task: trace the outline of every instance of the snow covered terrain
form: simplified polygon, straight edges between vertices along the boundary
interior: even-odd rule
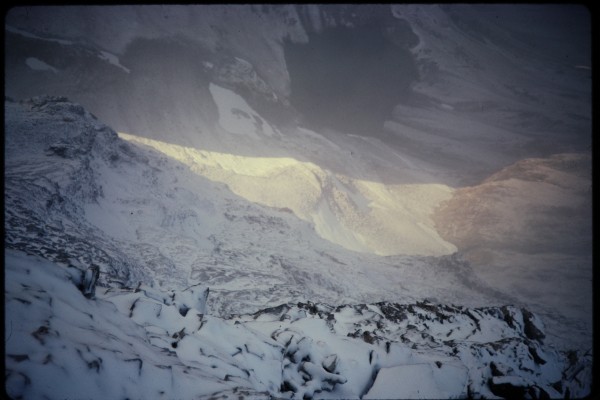
[[[585,395],[590,383],[591,355],[557,351],[543,344],[543,326],[537,317],[525,310],[512,307],[471,309],[423,302],[405,305],[385,303],[331,306],[311,303],[284,304],[257,312],[224,319],[205,314],[206,288],[191,287],[181,291],[165,292],[143,285],[132,288],[97,288],[95,297],[87,298],[77,289],[82,283],[81,270],[65,267],[9,249],[6,254],[6,391],[13,398],[207,398],[211,397],[292,398],[447,398],[508,396],[563,397]]]
[[[351,252],[320,238],[314,227],[295,216],[291,209],[261,206],[235,195],[224,186],[198,175],[185,164],[147,147],[140,147],[124,140],[80,106],[59,97],[39,97],[22,102],[6,101],[5,219],[6,247],[42,256],[53,261],[84,269],[93,264],[100,266],[100,284],[111,286],[143,284],[182,288],[199,282],[220,295],[209,298],[209,311],[219,314],[254,312],[271,304],[299,300],[329,303],[374,302],[384,300],[407,301],[424,297],[445,298],[461,304],[493,304],[499,300],[488,295],[493,289],[475,277],[464,279],[453,275],[467,266],[451,256],[440,258],[401,255],[387,257]],[[256,172],[271,165],[263,163],[256,166]]]
[[[487,396],[511,393],[545,393],[555,396],[583,394],[589,387],[591,360],[589,352],[574,353],[542,345],[543,326],[538,316],[518,307],[464,309],[447,303],[479,305],[514,300],[470,275],[461,260],[401,256],[382,258],[354,253],[320,240],[311,226],[295,218],[290,210],[256,206],[188,170],[187,166],[145,147],[137,148],[125,141],[81,107],[62,98],[41,97],[19,103],[6,102],[6,287],[7,388],[11,397],[52,397],[173,396],[187,398],[225,393],[257,397],[395,398]],[[95,300],[86,299],[80,291],[86,270],[95,265],[100,268]],[[419,300],[425,295],[447,305],[424,302],[402,305],[391,302]],[[63,385],[60,378],[78,381],[77,385]],[[263,310],[264,306],[289,302],[281,307]],[[413,382],[410,386],[396,384],[400,378]],[[332,306],[327,304],[363,304],[356,306]],[[23,254],[40,255],[51,262]],[[194,382],[203,381],[201,390]]]
[[[219,398],[238,397],[327,398],[578,397],[591,390],[592,338],[591,147],[591,33],[586,8],[566,5],[355,5],[64,6],[12,8],[5,19],[5,161],[6,385],[11,398]]]
[[[277,208],[288,208],[297,216],[314,224],[315,230],[321,237],[355,251],[371,252],[383,255],[404,254],[427,255],[441,255],[454,253],[456,247],[442,239],[435,230],[430,216],[435,208],[441,201],[450,199],[453,191],[449,186],[434,183],[395,185],[356,179],[348,176],[334,173],[311,162],[303,162],[290,157],[247,157],[194,149],[120,133],[120,137],[135,143],[145,144],[189,166],[191,170],[212,180],[226,183],[233,192],[253,202]],[[246,132],[252,132],[251,127],[247,127]]]

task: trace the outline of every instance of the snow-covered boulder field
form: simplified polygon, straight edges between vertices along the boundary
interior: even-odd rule
[[[488,398],[499,397],[544,398],[581,397],[590,391],[591,354],[558,351],[544,344],[544,326],[536,315],[514,306],[469,308],[423,302],[412,304],[379,303],[334,306],[311,303],[284,304],[254,313],[221,318],[205,314],[207,287],[197,286],[178,291],[163,291],[143,285],[132,288],[96,287],[95,297],[82,294],[85,275],[80,269],[63,267],[38,257],[9,249],[5,256],[5,299],[6,391],[11,398],[38,399],[176,398],[180,399],[213,398]]]

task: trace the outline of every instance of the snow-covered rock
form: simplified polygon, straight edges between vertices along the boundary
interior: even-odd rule
[[[98,287],[94,299],[84,296],[68,268],[13,250],[7,250],[5,257],[6,348],[6,390],[12,398],[53,398],[162,397],[187,399],[231,393],[256,397],[301,398],[452,398],[527,395],[537,398],[587,395],[591,386],[591,358],[589,354],[558,351],[527,335],[522,328],[505,318],[506,310],[514,316],[530,313],[512,307],[467,308],[423,302],[408,304],[381,303],[335,306],[311,303],[286,304],[254,313],[221,318],[204,314],[185,292],[176,290],[166,292],[141,285],[135,288]]]
[[[466,396],[467,372],[466,368],[450,364],[440,364],[439,366],[430,364],[410,364],[380,369],[373,386],[363,398],[368,399],[388,399],[437,398],[441,399],[461,398]]]

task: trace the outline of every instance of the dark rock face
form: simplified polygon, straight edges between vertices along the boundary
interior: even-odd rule
[[[93,265],[87,269],[84,275],[83,280],[83,285],[82,292],[86,298],[93,298],[95,294],[96,286],[99,275],[99,266]]]
[[[508,378],[515,378],[504,382],[500,379],[490,378],[488,384],[492,392],[497,396],[507,399],[527,399],[544,400],[552,398],[545,390],[536,385],[529,385],[514,377],[510,377]]]
[[[360,135],[376,135],[382,131],[384,121],[391,116],[393,108],[408,96],[410,85],[417,77],[417,72],[412,55],[407,49],[397,43],[411,42],[412,32],[408,27],[398,31],[391,27],[387,30],[373,21],[366,24],[350,28],[345,26],[329,27],[309,35],[309,42],[305,44],[287,42],[284,47],[291,83],[291,93],[290,102],[304,117],[304,123],[315,129],[328,128]],[[396,34],[392,38],[387,32],[393,29]]]
[[[393,304],[385,303],[379,303],[380,308],[386,318],[394,322],[399,323],[408,318],[405,312],[400,309],[402,308],[397,307]]]
[[[534,319],[534,315],[529,311],[525,309],[522,309],[523,318],[524,326],[524,332],[527,337],[533,340],[541,341],[546,337],[542,330],[540,330],[538,326],[536,326]]]

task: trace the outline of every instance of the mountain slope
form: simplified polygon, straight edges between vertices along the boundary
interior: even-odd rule
[[[411,255],[442,255],[451,253],[456,249],[453,245],[441,239],[433,228],[433,222],[429,217],[440,202],[450,198],[453,189],[441,184],[410,184],[394,185],[355,179],[322,168],[314,163],[300,161],[290,157],[246,157],[207,151],[155,141],[121,133],[120,137],[132,142],[147,145],[189,166],[191,170],[214,181],[223,182],[235,193],[252,202],[278,208],[287,208],[300,218],[313,224],[317,233],[323,238],[351,250],[386,255],[400,254]]]
[[[77,7],[14,8],[7,17],[7,95],[20,99],[43,94],[64,95],[88,108],[117,131],[169,145],[186,147],[193,151],[231,155],[237,166],[222,165],[227,172],[199,166],[195,171],[227,184],[239,195],[266,205],[291,209],[304,220],[314,224],[322,237],[350,249],[385,255],[400,254],[439,255],[452,253],[456,246],[438,236],[430,218],[431,210],[457,187],[474,184],[522,158],[588,150],[590,129],[589,74],[583,67],[588,61],[586,25],[560,34],[565,36],[556,46],[540,45],[556,34],[544,19],[533,19],[532,34],[523,33],[523,22],[506,6],[475,7],[426,5],[266,6],[211,6]],[[303,162],[269,181],[247,177],[256,160],[285,159]],[[521,6],[522,15],[548,14],[551,21],[564,12],[581,20],[583,11],[575,7]],[[402,183],[425,184],[405,191]],[[295,192],[283,183],[295,180]],[[489,21],[484,28],[478,20]]]
[[[562,309],[562,316],[576,317],[571,324],[559,319],[556,328],[574,335],[572,341],[590,342],[583,333],[592,327],[592,314],[592,246],[591,159],[587,154],[558,154],[548,158],[525,159],[503,169],[476,186],[459,188],[450,200],[442,203],[433,216],[438,231],[442,237],[455,244],[464,258],[477,267],[480,278],[495,283],[495,287],[531,305],[536,304],[549,312]]]
[[[109,7],[52,7],[14,8],[7,16],[7,95],[20,99],[43,94],[65,95],[88,108],[115,130],[183,146],[234,154],[272,157],[283,155],[276,146],[237,146],[233,145],[240,135],[214,134],[219,117],[210,84],[237,92],[270,124],[283,128],[300,124],[324,134],[325,128],[366,137],[378,137],[402,156],[409,156],[428,166],[440,183],[451,185],[473,184],[521,158],[547,156],[554,153],[587,150],[590,140],[590,54],[589,27],[584,8],[575,6],[525,5],[466,6],[458,5],[357,5],[248,6],[244,5]],[[319,106],[324,124],[306,108],[322,104],[325,98],[337,107]],[[31,69],[32,58],[46,64],[53,69]],[[321,165],[322,160],[304,152],[295,155]],[[563,26],[567,17],[582,23]],[[390,54],[403,54],[401,60],[390,59]],[[367,43],[357,45],[356,35]],[[294,128],[285,135],[296,135]]]
[[[342,304],[410,304],[426,300],[449,307],[463,329],[472,325],[459,308],[489,307],[485,318],[498,319],[503,305],[523,315],[534,312],[545,325],[545,351],[554,355],[544,368],[517,326],[491,338],[491,353],[504,351],[505,333],[516,329],[512,365],[533,359],[532,371],[492,368],[482,352],[471,365],[462,358],[440,366],[427,361],[418,366],[371,363],[382,350],[370,354],[369,366],[360,361],[361,378],[340,377],[326,353],[320,367],[288,360],[287,381],[232,366],[231,356],[245,363],[258,353],[282,367],[287,361],[265,349],[275,343],[252,338],[263,351],[232,349],[216,372],[203,363],[195,373],[212,377],[206,394],[236,395],[229,383],[241,379],[242,396],[325,394],[334,389],[351,397],[386,397],[390,390],[403,390],[408,398],[429,384],[431,397],[444,397],[443,385],[458,395],[544,396],[585,391],[590,370],[556,350],[581,350],[569,357],[590,359],[592,286],[590,162],[591,124],[591,25],[585,8],[568,5],[354,5],[63,6],[12,8],[5,20],[5,207],[5,248],[13,265],[39,264],[21,254],[37,255],[59,266],[72,277],[99,272],[98,295],[126,314],[144,287],[140,303],[156,312],[161,302],[181,314],[179,299],[204,284],[212,292],[203,308],[215,324],[250,323],[248,314],[283,303],[275,318],[296,318],[297,314],[319,310],[324,321]],[[11,294],[12,316],[25,311],[19,304],[37,277],[17,277]],[[65,309],[50,310],[35,297],[30,329],[41,337],[50,329],[38,311],[62,315]],[[419,337],[382,336],[420,347],[440,327],[427,325]],[[143,312],[134,323],[152,322],[150,330],[170,329],[175,320],[159,321]],[[15,393],[26,393],[28,374],[22,369],[10,379]],[[10,362],[37,371],[39,362],[28,363],[20,350]],[[375,328],[365,332],[348,332],[370,342]],[[367,315],[361,323],[381,322],[378,311]],[[414,382],[414,386],[396,387],[393,376]],[[299,327],[327,324],[302,317]],[[72,293],[61,302],[72,305],[81,301]],[[101,362],[83,357],[91,371]],[[126,331],[145,333],[125,320]],[[168,359],[179,366],[198,362]],[[548,380],[559,370],[562,382]],[[458,347],[443,343],[443,353]]]
[[[23,102],[6,102],[5,220],[6,247],[42,256],[59,263],[84,269],[93,264],[99,266],[101,284],[114,286],[143,284],[183,288],[200,281],[220,296],[211,297],[210,309],[217,313],[255,311],[268,304],[310,299],[327,303],[379,301],[383,299],[401,299],[421,298],[426,287],[428,296],[470,303],[497,301],[484,283],[472,287],[472,282],[454,278],[454,269],[445,270],[446,280],[433,279],[440,274],[437,259],[413,256],[381,257],[369,254],[351,252],[321,239],[312,226],[298,219],[290,209],[259,206],[235,195],[224,186],[197,175],[184,164],[154,150],[124,141],[80,106],[57,97],[39,97]],[[226,170],[235,166],[235,158],[206,158],[206,163],[218,161]],[[257,164],[257,170],[274,168],[274,164]],[[187,154],[199,158],[203,153],[183,151],[177,155]]]

